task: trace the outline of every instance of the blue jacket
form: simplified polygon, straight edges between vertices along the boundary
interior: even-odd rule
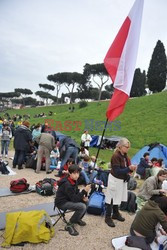
[[[139,166],[138,164],[136,173],[143,176],[145,175],[145,170],[146,168],[150,168],[149,164],[148,163],[145,159],[146,158],[141,158],[140,161]]]

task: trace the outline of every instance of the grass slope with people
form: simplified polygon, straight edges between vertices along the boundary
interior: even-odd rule
[[[132,145],[129,155],[132,156],[142,147],[147,144],[154,142],[159,142],[167,145],[167,132],[166,128],[167,120],[166,112],[167,108],[167,91],[151,95],[137,98],[131,98],[127,103],[124,112],[115,120],[111,126],[111,128],[106,130],[105,136],[110,136],[114,135],[126,137],[129,139]],[[62,125],[62,133],[69,135],[73,138],[80,144],[80,138],[82,134],[86,124],[85,120],[89,120],[89,124],[93,121],[93,128],[92,132],[88,127],[90,135],[101,135],[102,133],[101,128],[99,129],[94,122],[101,121],[105,122],[106,118],[105,114],[109,101],[101,101],[100,103],[96,102],[88,103],[88,106],[84,108],[79,109],[79,104],[74,104],[75,108],[74,112],[70,112],[69,109],[70,105],[65,104],[63,105],[47,106],[30,108],[26,108],[19,110],[9,110],[8,112],[11,116],[15,114],[29,114],[31,118],[30,119],[30,124],[44,123],[45,120],[48,119],[53,122],[53,126],[56,127],[56,120]],[[111,150],[100,150],[100,158],[106,161],[109,161],[111,157]],[[34,114],[39,114],[43,112],[48,115],[49,111],[53,111],[53,115],[39,118],[34,118]],[[71,121],[72,128],[68,130],[67,125],[65,129],[65,121]],[[76,125],[72,122],[79,121],[80,123],[78,132],[76,130]],[[96,148],[90,148],[91,154],[96,154],[97,150]]]

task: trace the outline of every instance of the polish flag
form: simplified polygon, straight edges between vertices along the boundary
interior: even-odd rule
[[[106,113],[106,115],[109,121],[113,121],[117,117],[123,112],[125,105],[130,95],[135,68],[136,61],[139,42],[140,33],[142,16],[144,0],[136,0],[129,14],[125,20],[113,42],[111,46],[108,51],[104,60],[104,64],[112,80],[115,89]]]

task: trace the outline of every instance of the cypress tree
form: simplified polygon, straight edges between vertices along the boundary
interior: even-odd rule
[[[137,97],[142,96],[146,94],[145,85],[146,79],[145,72],[144,70],[142,74],[140,68],[137,68],[135,71],[133,80],[132,87],[130,95],[132,97]]]
[[[147,84],[150,91],[153,91],[153,93],[158,92],[160,92],[165,88],[166,84],[167,66],[167,60],[163,43],[159,40],[158,41],[154,49],[150,63],[148,70],[147,77]]]

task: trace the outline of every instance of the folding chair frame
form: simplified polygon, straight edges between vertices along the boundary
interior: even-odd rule
[[[57,207],[54,208],[57,210],[59,217],[55,222],[54,225],[56,225],[61,218],[63,222],[67,224],[68,222],[65,217],[65,214],[67,210],[63,211],[65,210],[62,210]]]

